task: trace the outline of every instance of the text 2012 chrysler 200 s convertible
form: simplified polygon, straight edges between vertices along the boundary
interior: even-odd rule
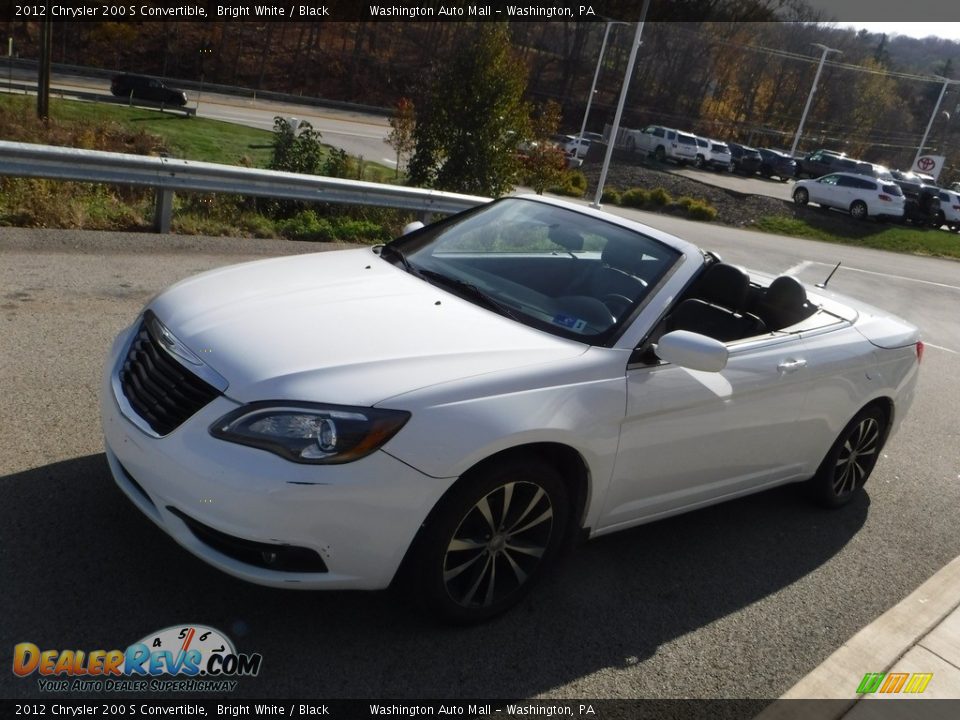
[[[556,201],[527,197],[502,199],[414,231],[382,247],[272,259],[219,269],[180,282],[156,297],[117,339],[109,355],[101,397],[108,462],[118,485],[146,515],[192,553],[227,573],[263,585],[306,588],[385,588],[399,576],[436,611],[455,621],[483,620],[515,604],[544,572],[567,537],[593,537],[790,482],[804,481],[823,504],[839,507],[860,492],[883,446],[911,404],[923,347],[916,327],[871,308],[803,285],[791,277],[755,277],[678,238],[620,218]]]

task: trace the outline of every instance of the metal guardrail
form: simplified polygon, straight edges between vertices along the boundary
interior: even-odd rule
[[[220,193],[315,202],[386,207],[413,211],[424,217],[434,213],[451,214],[490,202],[489,198],[425,189],[184,160],[41,145],[0,141],[0,175],[154,188],[156,192],[155,231],[170,232],[174,192]]]

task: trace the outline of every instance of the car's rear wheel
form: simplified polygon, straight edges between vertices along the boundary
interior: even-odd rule
[[[793,199],[796,204],[802,206],[807,205],[809,201],[809,195],[808,191],[804,188],[796,188],[793,194]]]
[[[812,496],[818,503],[827,507],[839,507],[850,502],[868,479],[876,463],[885,438],[887,417],[880,407],[873,405],[864,409],[853,418],[842,431],[819,467],[816,474],[807,484]]]
[[[868,210],[867,206],[863,201],[857,200],[852,203],[850,207],[850,213],[855,219],[862,220],[867,218],[868,214]]]
[[[694,166],[699,169],[704,168],[705,160],[703,156],[698,154],[694,161]]]
[[[415,584],[413,588],[430,608],[449,620],[460,623],[480,622],[505,611],[520,601],[542,576],[561,546],[568,522],[569,504],[564,481],[553,468],[534,459],[517,458],[498,462],[465,475],[442,500],[418,539],[414,559]]]

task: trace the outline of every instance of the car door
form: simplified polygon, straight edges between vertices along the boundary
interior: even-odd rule
[[[615,467],[597,530],[611,529],[687,509],[765,486],[798,478],[806,459],[795,429],[808,387],[804,342],[798,334],[789,334],[728,343],[730,354],[726,369],[717,373],[696,371],[670,364],[630,366],[627,371],[627,402]]]
[[[834,174],[822,177],[809,185],[810,199],[813,202],[832,207],[836,207],[836,192],[839,176]]]

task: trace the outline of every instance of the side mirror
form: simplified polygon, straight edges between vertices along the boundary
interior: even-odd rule
[[[688,331],[677,330],[663,335],[655,348],[657,356],[662,360],[689,369],[710,372],[719,372],[726,367],[729,354],[728,350],[724,344],[712,338]]]
[[[401,236],[404,236],[425,227],[424,223],[420,221],[414,221],[404,226],[401,233]]]

